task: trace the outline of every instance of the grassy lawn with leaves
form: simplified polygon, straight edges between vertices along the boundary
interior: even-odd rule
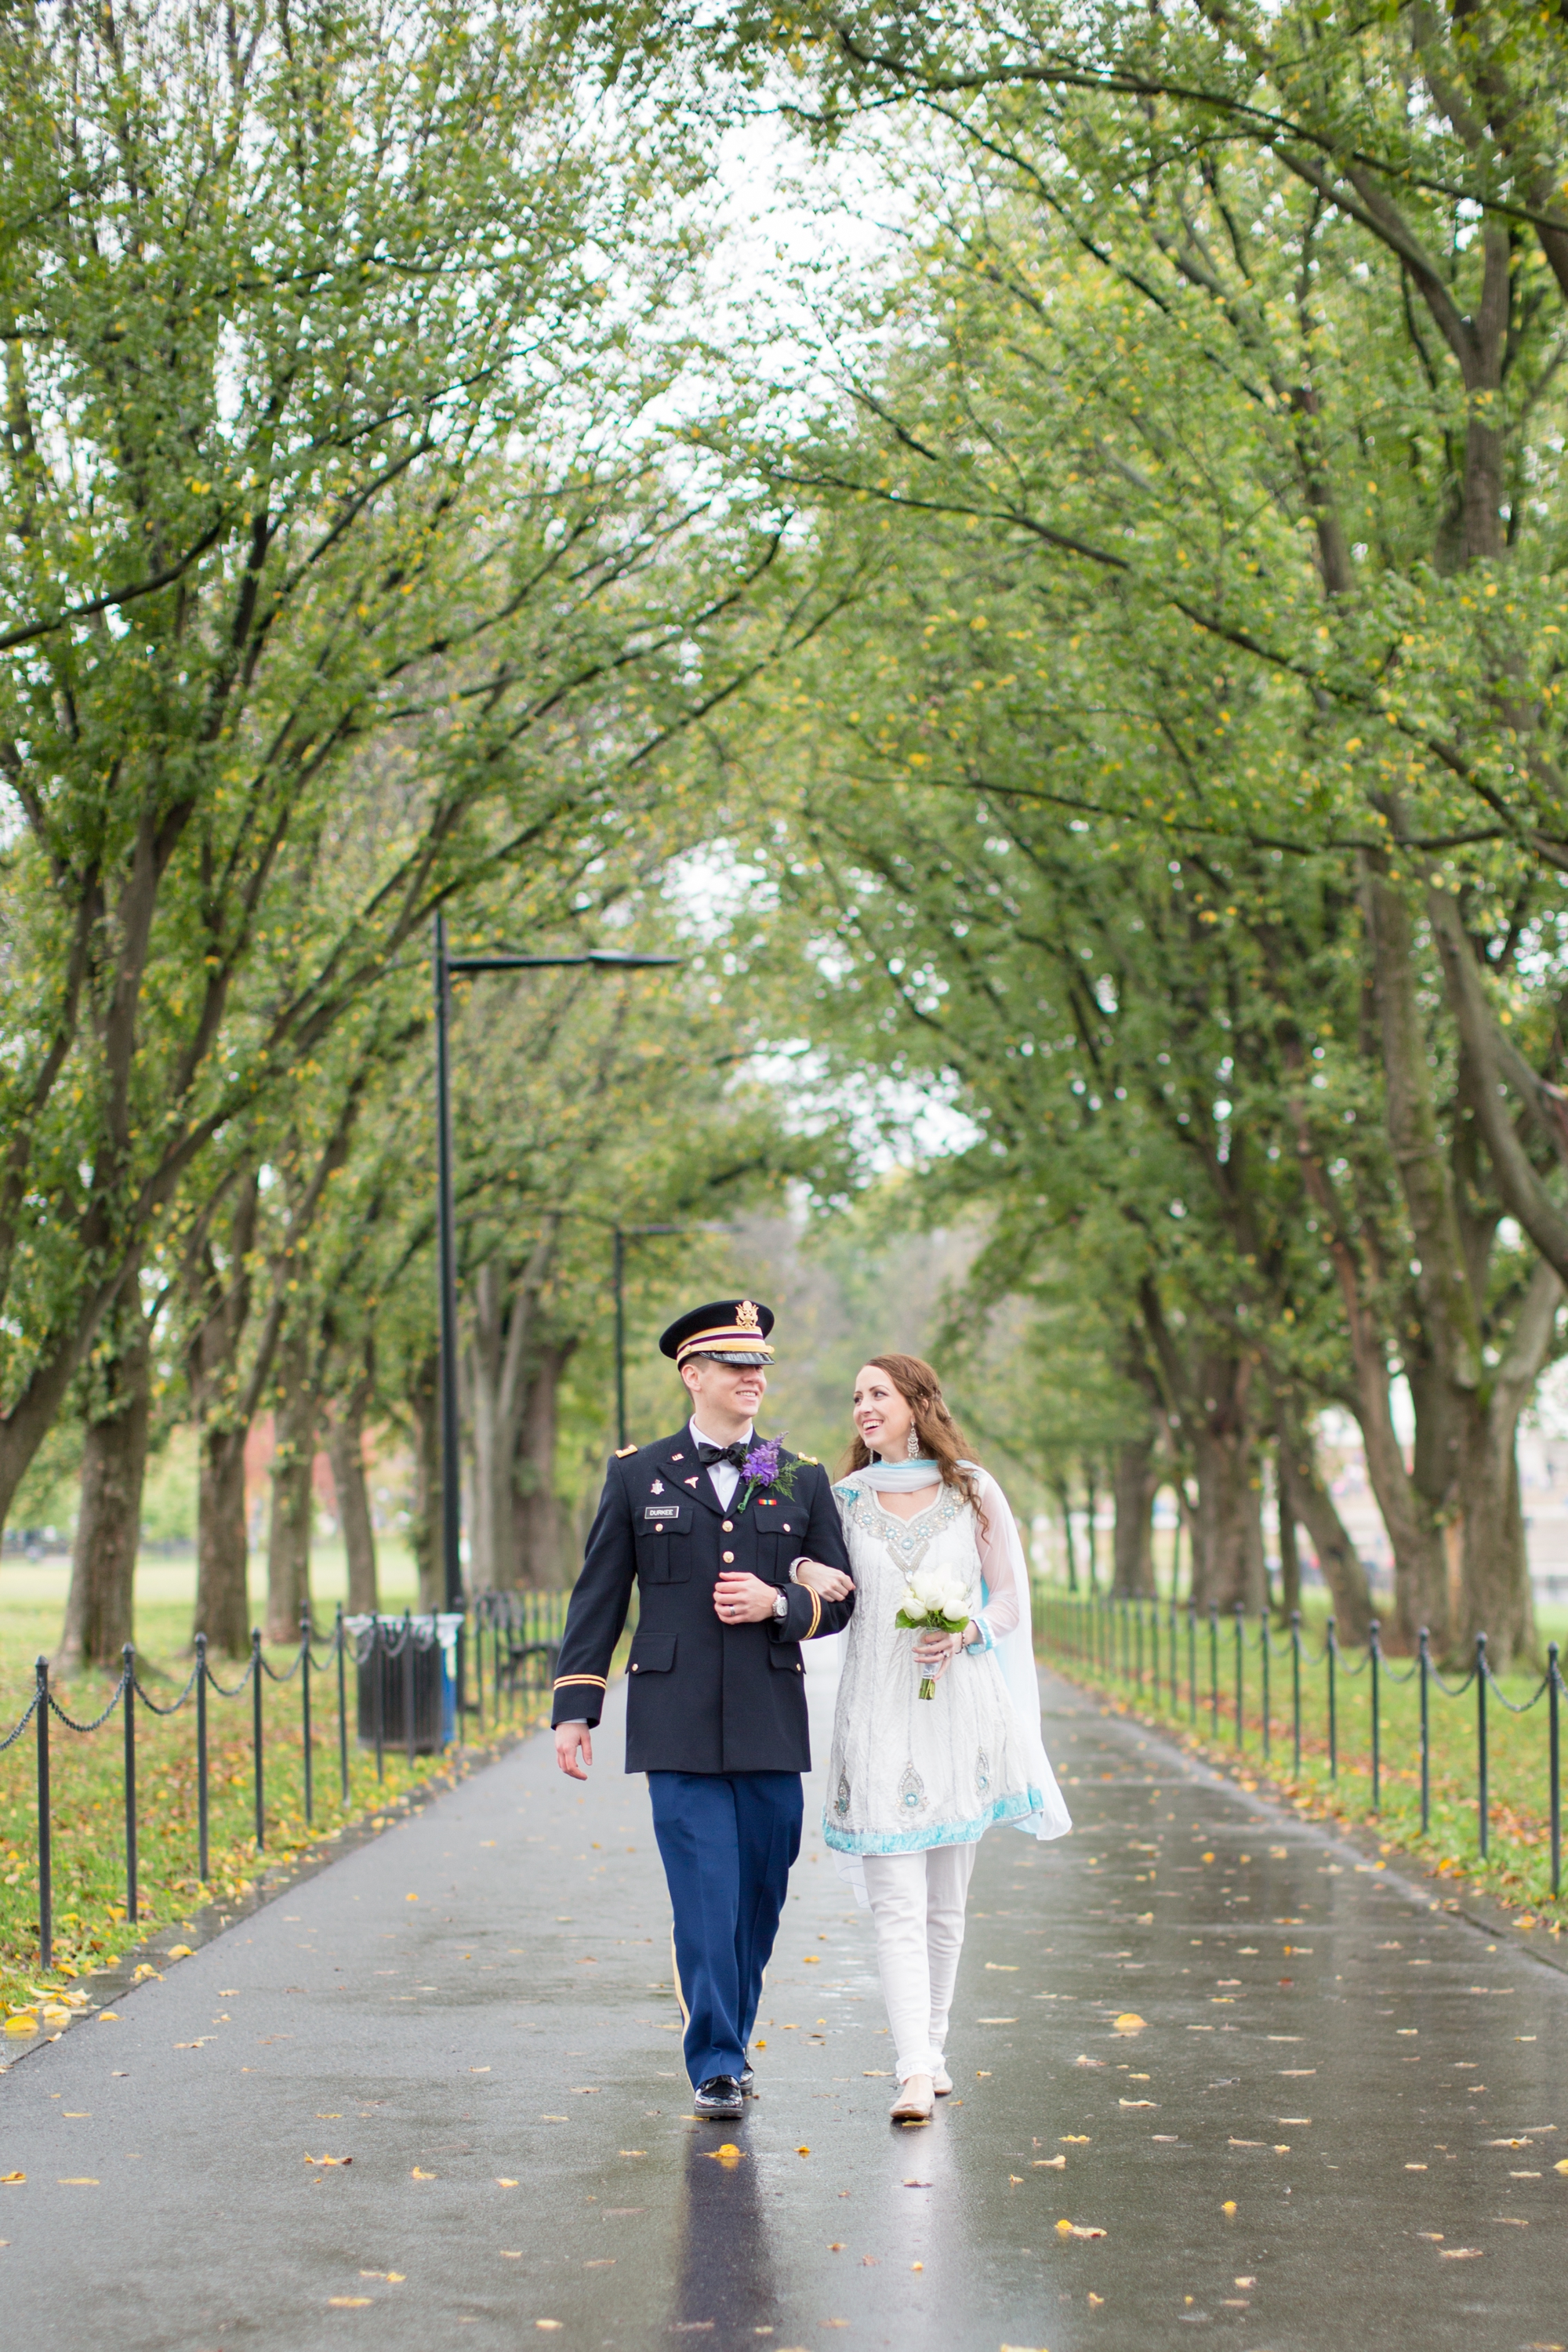
[[[1488,1853],[1480,1853],[1476,1686],[1456,1698],[1429,1685],[1431,1819],[1424,1835],[1421,1824],[1418,1680],[1407,1657],[1383,1661],[1378,1704],[1380,1764],[1377,1810],[1373,1810],[1371,1677],[1364,1650],[1342,1652],[1335,1680],[1337,1771],[1331,1766],[1321,1608],[1303,1628],[1300,1762],[1294,1755],[1292,1674],[1289,1633],[1273,1632],[1267,1751],[1257,1622],[1246,1628],[1240,1739],[1237,1730],[1234,1629],[1220,1625],[1216,1709],[1206,1622],[1197,1628],[1194,1710],[1184,1610],[1179,1612],[1174,1698],[1167,1610],[1162,1606],[1155,1686],[1152,1647],[1145,1626],[1140,1679],[1138,1647],[1129,1637],[1132,1671],[1122,1672],[1123,1639],[1117,1633],[1114,1663],[1083,1654],[1084,1620],[1064,1619],[1053,1587],[1037,1593],[1037,1648],[1043,1662],[1123,1710],[1174,1733],[1192,1752],[1240,1775],[1243,1788],[1256,1789],[1261,1773],[1305,1815],[1377,1832],[1384,1852],[1407,1851],[1438,1874],[1508,1906],[1521,1930],[1561,1936],[1568,1923],[1568,1878],[1555,1900],[1551,1888],[1548,1699],[1543,1694],[1526,1713],[1514,1714],[1541,1685],[1541,1672],[1500,1676],[1502,1699],[1488,1691],[1487,1717],[1489,1797]],[[1554,1621],[1538,1627],[1540,1641],[1563,1640],[1568,1628]]]
[[[119,1710],[93,1735],[75,1736],[55,1718],[50,1728],[54,1968],[39,1971],[35,1725],[0,1758],[0,1995],[7,2018],[37,2013],[42,1996],[69,1990],[153,1934],[179,1924],[205,1904],[240,1904],[261,1876],[355,1822],[379,1820],[387,1805],[451,1769],[455,1753],[414,1759],[386,1747],[379,1782],[374,1753],[356,1742],[353,1660],[347,1673],[349,1786],[345,1800],[340,1778],[336,1666],[312,1675],[313,1820],[306,1822],[299,1679],[264,1685],[265,1852],[255,1843],[251,1692],[228,1701],[209,1691],[209,1880],[198,1880],[195,1701],[166,1721],[136,1704],[139,1920],[126,1917],[122,1721]],[[6,1562],[0,1575],[0,1738],[25,1710],[35,1689],[34,1660],[58,1641],[65,1588],[63,1573]],[[151,1697],[165,1706],[179,1695],[190,1673],[191,1570],[157,1566],[138,1576],[138,1675]],[[496,1721],[487,1643],[484,1731],[465,1717],[463,1756],[494,1752],[512,1731],[548,1717],[548,1692],[520,1693]],[[109,1700],[116,1677],[91,1672],[55,1687],[61,1706],[79,1720],[91,1720]],[[383,1607],[398,1608],[414,1598],[412,1570],[395,1559],[383,1579]],[[330,1558],[315,1579],[319,1626],[329,1630],[341,1580]],[[244,1663],[214,1658],[213,1672],[226,1686],[238,1683]],[[286,1673],[298,1652],[268,1650],[273,1669]],[[10,2033],[11,2051],[29,2037]]]

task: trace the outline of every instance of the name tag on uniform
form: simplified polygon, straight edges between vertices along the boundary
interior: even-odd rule
[[[659,1521],[679,1519],[680,1507],[677,1505],[645,1505],[643,1515],[645,1519]]]

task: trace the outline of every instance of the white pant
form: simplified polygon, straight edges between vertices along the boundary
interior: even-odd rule
[[[973,1843],[894,1854],[864,1856],[865,1880],[875,1925],[879,1970],[896,2053],[896,2072],[900,2083],[915,2074],[935,2074],[942,2068],[949,2013],[963,1938],[966,1897],[977,1848]]]

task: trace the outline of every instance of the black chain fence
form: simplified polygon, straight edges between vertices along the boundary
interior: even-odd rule
[[[48,1660],[36,1659],[36,1687],[26,1710],[0,1739],[2,1756],[35,1727],[37,1782],[39,1963],[48,1969],[53,1959],[53,1864],[50,1799],[51,1726],[78,1738],[92,1737],[119,1711],[121,1720],[127,1918],[139,1917],[136,1769],[138,1703],[157,1717],[172,1717],[192,1707],[197,1788],[196,1877],[209,1880],[209,1697],[226,1704],[250,1697],[255,1843],[258,1855],[266,1853],[267,1685],[298,1685],[299,1727],[303,1755],[303,1808],[307,1825],[313,1820],[318,1749],[330,1741],[345,1805],[351,1795],[351,1747],[373,1749],[377,1780],[384,1778],[385,1751],[402,1748],[409,1759],[460,1742],[465,1716],[479,1734],[515,1719],[523,1692],[551,1687],[565,1616],[566,1592],[487,1592],[470,1596],[459,1612],[346,1617],[341,1605],[320,1652],[309,1607],[302,1611],[298,1648],[288,1668],[276,1668],[263,1653],[261,1632],[253,1628],[249,1658],[237,1682],[225,1685],[212,1670],[205,1635],[195,1636],[195,1659],[183,1690],[166,1704],[152,1698],[139,1676],[135,1646],[124,1645],[121,1675],[102,1710],[88,1721],[69,1716],[50,1686]],[[312,1678],[330,1678],[329,1728],[318,1727]],[[348,1670],[354,1667],[356,1726],[351,1743]]]

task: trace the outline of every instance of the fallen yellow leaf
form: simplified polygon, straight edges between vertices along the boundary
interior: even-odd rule
[[[1145,2029],[1147,2021],[1135,2012],[1128,2012],[1118,2015],[1113,2021],[1115,2031],[1123,2033],[1134,2033]]]
[[[1227,2215],[1234,2215],[1237,2209],[1235,2200],[1226,2200],[1222,2204],[1221,2210]]]
[[[1103,2228],[1073,2224],[1069,2220],[1062,2219],[1055,2225],[1058,2235],[1081,2240],[1104,2239],[1108,2233]]]
[[[1032,2168],[1065,2168],[1067,2161],[1065,2156],[1058,2155],[1051,2158],[1035,2160]]]
[[[184,1943],[172,1947],[165,1957],[170,1960],[177,1960],[193,1956],[193,1948]]]
[[[555,2331],[561,2329],[565,2324],[553,2318],[541,2318],[535,2322],[536,2328],[544,2331]]]
[[[617,2152],[623,2158],[637,2158],[645,2157],[647,2152],[640,2150],[629,2150],[622,2149]]]
[[[12,2037],[31,2036],[38,2031],[38,2020],[33,2012],[24,2011],[7,2017],[5,2026],[5,2034]]]
[[[0,2177],[0,2185],[19,2185],[25,2183],[26,2176],[24,2170],[15,2170]]]
[[[416,2167],[412,2169],[411,2178],[419,2180],[430,2180],[439,2177]]]
[[[723,2143],[718,2149],[706,2152],[709,2160],[718,2161],[726,2168],[734,2168],[742,2159],[742,2152],[735,2143]]]
[[[60,2177],[57,2185],[70,2186],[96,2186],[100,2185],[97,2179],[89,2177]]]
[[[367,2307],[371,2305],[373,2299],[367,2296],[335,2296],[328,2299],[329,2307],[337,2308],[353,2308]]]
[[[518,2179],[510,2178],[496,2177],[496,2185],[507,2187],[513,2187],[519,2185]]]
[[[118,2013],[109,2010],[103,2010],[98,2012],[98,2021],[119,2021]]]
[[[802,2157],[808,2157],[811,2152],[809,2147],[802,2146],[797,2148],[797,2154]]]

